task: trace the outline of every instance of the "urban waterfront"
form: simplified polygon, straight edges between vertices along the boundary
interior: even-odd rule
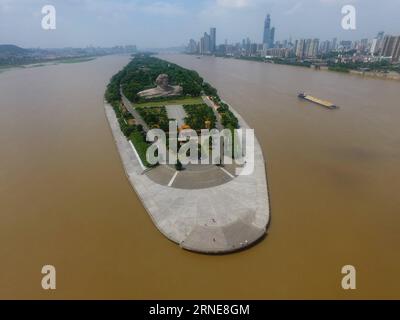
[[[262,44],[247,37],[240,42],[230,43],[225,39],[225,44],[217,44],[217,28],[211,28],[209,33],[205,32],[199,42],[191,38],[185,50],[187,54],[208,55],[223,57],[231,57],[248,60],[305,67],[318,69],[322,68],[337,72],[350,73],[359,73],[366,75],[383,78],[399,80],[400,69],[400,36],[387,34],[383,31],[377,32],[376,37],[356,40],[338,40],[337,36],[330,40],[322,41],[318,38],[307,38],[293,39],[290,35],[288,39],[275,41],[276,28],[271,25],[271,15],[267,14],[264,23]],[[355,28],[355,17],[348,20],[342,20],[344,24],[350,23],[346,28]],[[352,10],[356,10],[353,6]]]
[[[162,58],[198,72],[219,90],[220,95],[236,109],[254,129],[266,156],[272,213],[272,220],[268,236],[260,243],[249,250],[230,255],[210,256],[187,252],[167,241],[155,228],[125,176],[103,109],[103,94],[110,77],[128,63],[129,56],[110,56],[83,63],[11,70],[0,74],[0,136],[2,148],[0,192],[2,211],[0,259],[2,263],[0,298],[219,298],[223,299],[316,298],[398,298],[400,284],[397,280],[400,261],[398,255],[400,202],[396,194],[400,186],[400,138],[398,98],[398,82],[378,80],[308,69],[221,58],[163,54]],[[57,266],[57,291],[44,292],[40,285],[40,269],[45,263]],[[332,111],[297,99],[297,92],[303,90],[333,101],[341,109]],[[350,292],[341,289],[341,267],[348,263],[357,267],[357,290]]]

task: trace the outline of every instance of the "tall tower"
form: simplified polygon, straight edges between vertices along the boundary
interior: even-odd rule
[[[210,35],[205,32],[204,35],[204,53],[208,54],[211,53],[210,46],[211,48],[211,40]]]
[[[264,23],[264,27],[263,42],[264,47],[268,48],[272,48],[274,46],[275,32],[275,27],[271,28],[271,19],[270,14],[267,14],[267,16]]]
[[[210,31],[210,49],[211,53],[215,53],[216,51],[216,28],[211,28]]]
[[[270,36],[270,43],[269,47],[272,48],[274,47],[275,41],[275,27],[273,27],[272,29],[271,27]]]
[[[268,13],[264,23],[263,43],[263,44],[269,46],[270,41],[271,29],[271,19],[269,14]]]

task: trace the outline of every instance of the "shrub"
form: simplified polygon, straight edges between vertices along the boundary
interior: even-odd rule
[[[197,105],[185,105],[184,108],[188,116],[185,119],[186,124],[190,126],[192,129],[197,130],[206,129],[206,121],[210,121],[210,128],[215,128],[216,118],[212,108],[205,104],[199,104]]]

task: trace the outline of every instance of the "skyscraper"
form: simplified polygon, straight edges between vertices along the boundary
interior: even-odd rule
[[[211,53],[215,53],[216,49],[216,28],[211,28],[210,31],[210,49]]]
[[[268,48],[272,48],[274,44],[275,32],[275,28],[271,28],[271,19],[269,14],[268,13],[264,23],[264,28],[263,41],[264,47]]]
[[[200,54],[204,54],[206,53],[205,50],[205,39],[203,36],[200,40],[199,51]]]
[[[372,40],[372,42],[370,50],[370,54],[373,55],[377,54],[378,50],[378,39],[376,38]]]
[[[275,43],[275,27],[273,27],[271,28],[270,39],[270,48],[273,48]]]
[[[192,54],[197,53],[198,49],[198,46],[195,40],[194,39],[190,39],[189,44],[187,50],[187,52]]]
[[[203,37],[201,38],[200,45],[200,54],[207,54],[211,53],[210,46],[211,48],[211,39],[210,35],[209,35],[205,32]]]
[[[308,43],[309,45],[307,49],[308,49],[307,56],[310,57],[316,57],[318,55],[319,43],[319,39],[315,39],[311,40],[311,38]]]
[[[305,54],[306,40],[302,39],[300,39],[297,44],[296,49],[296,55],[299,59],[303,59]]]
[[[400,36],[394,36],[386,35],[383,40],[383,43],[382,56],[391,58],[393,62],[395,62],[399,61],[400,55]]]
[[[375,39],[374,38],[372,43],[371,50],[371,54],[374,55],[380,55],[382,52],[384,41],[384,34],[386,34],[382,31],[380,32],[379,32]]]
[[[264,25],[263,43],[264,44],[269,44],[270,32],[270,26],[271,22],[270,15],[268,14],[265,20]]]
[[[337,38],[333,38],[332,43],[332,50],[335,51],[337,50]]]
[[[312,48],[311,49],[312,43],[312,39],[306,39],[305,42],[304,50],[303,51],[303,55],[304,57],[308,57],[311,56],[311,52],[310,52]]]
[[[326,53],[330,52],[331,48],[331,42],[328,40],[324,41],[323,41],[320,46],[320,49],[319,49],[322,54],[328,54]]]

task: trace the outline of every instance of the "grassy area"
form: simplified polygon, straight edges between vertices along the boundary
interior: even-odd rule
[[[229,129],[231,130],[238,129],[239,127],[239,121],[230,109],[228,105],[221,101],[221,100],[218,96],[214,96],[210,98],[218,107],[217,111],[221,116],[221,123],[224,127]]]
[[[209,122],[208,127],[211,128],[215,128],[216,118],[212,108],[203,103],[196,105],[184,105],[184,108],[188,116],[185,119],[185,123],[195,130],[207,129],[207,122]]]
[[[155,87],[155,81],[160,74],[167,74],[169,77],[169,81],[170,85],[180,85],[182,88],[182,97],[198,97],[201,95],[203,80],[197,72],[185,69],[177,65],[171,63],[148,55],[138,54],[134,58],[119,74],[116,80],[119,78],[119,82],[125,95],[131,102],[144,103],[138,93],[146,89]],[[161,99],[156,101],[161,101],[169,99]]]
[[[169,122],[166,109],[163,105],[159,107],[136,107],[136,109],[146,123],[151,129],[155,128],[159,128],[165,131],[168,131],[169,126]]]
[[[132,141],[133,145],[134,145],[136,150],[140,157],[143,164],[147,167],[151,167],[151,166],[147,161],[146,153],[149,146],[145,140],[143,136],[139,131],[135,130],[129,137],[129,140]]]
[[[145,156],[149,145],[146,141],[142,126],[138,125],[131,125],[129,122],[129,114],[125,110],[120,108],[121,102],[120,88],[122,88],[127,98],[134,102],[136,108],[143,118],[144,121],[151,127],[158,127],[168,132],[168,114],[165,107],[167,105],[182,105],[186,111],[188,116],[186,120],[188,125],[193,129],[198,130],[208,127],[214,128],[217,121],[213,110],[209,106],[205,104],[200,96],[202,92],[207,95],[211,96],[220,108],[223,103],[218,96],[217,90],[203,80],[196,72],[185,69],[171,63],[154,58],[141,55],[136,55],[130,64],[112,78],[108,86],[105,95],[106,100],[112,105],[118,118],[120,127],[123,133],[134,145],[144,165],[149,166]],[[166,73],[170,76],[171,84],[181,85],[183,89],[182,96],[156,100],[157,101],[141,101],[137,93],[145,89],[153,87],[155,79],[162,73]],[[228,128],[232,129],[237,127],[237,120],[227,107],[221,109],[222,115]]]
[[[135,107],[157,107],[169,105],[191,105],[202,104],[203,102],[202,98],[200,97],[190,97],[186,98],[174,99],[163,101],[157,102],[153,102],[135,103]]]
[[[111,102],[111,104],[117,117],[121,130],[125,137],[133,143],[138,154],[141,159],[143,164],[147,167],[152,167],[147,161],[146,157],[146,153],[149,146],[145,138],[145,134],[139,126],[133,125],[129,125],[128,122],[131,119],[133,119],[132,115],[128,113],[121,109],[121,103],[115,100]]]

